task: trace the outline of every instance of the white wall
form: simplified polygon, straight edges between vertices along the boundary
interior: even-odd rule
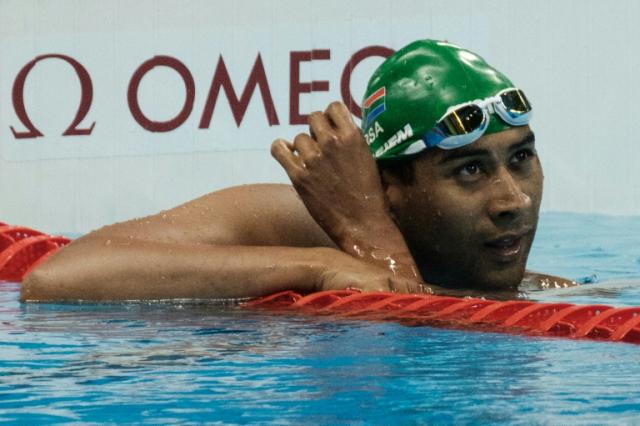
[[[329,91],[300,95],[300,112],[307,113],[341,97],[340,78],[346,63],[355,52],[367,46],[380,45],[396,49],[417,38],[446,39],[478,52],[526,91],[536,110],[533,124],[545,169],[544,210],[634,215],[640,214],[640,140],[634,118],[640,114],[636,77],[640,63],[636,41],[640,39],[640,2],[630,1],[450,1],[264,1],[0,1],[0,221],[27,225],[49,231],[85,232],[106,223],[152,213],[224,186],[253,182],[286,181],[286,177],[268,152],[271,140],[279,136],[292,137],[306,126],[289,124],[290,52],[329,48],[331,59],[301,63],[300,81],[328,80]],[[157,54],[175,57],[187,67],[196,84],[192,113],[180,127],[168,133],[146,131],[133,117],[127,103],[127,89],[135,69]],[[240,95],[258,53],[262,58],[279,125],[268,125],[259,91],[255,92],[240,127],[236,126],[225,94],[219,96],[210,128],[198,127],[219,55],[223,56],[236,91]],[[69,64],[57,58],[39,62],[29,73],[24,85],[24,104],[31,120],[45,136],[33,139],[15,139],[9,127],[24,131],[12,101],[12,90],[19,71],[39,55],[61,53],[79,61],[91,75],[94,101],[80,127],[97,124],[89,136],[60,136],[75,117],[81,93],[79,81]],[[141,109],[153,121],[169,120],[180,111],[185,100],[185,87],[177,73],[161,66],[144,76],[138,93]],[[359,101],[369,74],[382,59],[369,57],[352,72],[351,91]]]

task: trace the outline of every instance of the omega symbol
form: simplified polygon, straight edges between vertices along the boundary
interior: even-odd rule
[[[27,113],[24,102],[24,87],[27,76],[37,63],[43,60],[51,58],[62,59],[71,65],[75,71],[79,79],[81,86],[81,97],[79,106],[73,121],[65,131],[62,136],[85,135],[90,135],[95,125],[94,121],[89,128],[79,128],[78,126],[86,116],[91,106],[93,95],[93,89],[90,76],[86,69],[77,61],[69,56],[58,54],[47,54],[38,56],[33,60],[25,65],[18,74],[14,82],[12,93],[12,98],[14,109],[18,118],[27,130],[23,132],[17,132],[12,125],[10,127],[16,139],[21,139],[42,137],[43,135],[35,126],[31,121]]]

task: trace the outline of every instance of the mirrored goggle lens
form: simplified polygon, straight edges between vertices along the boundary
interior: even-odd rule
[[[482,109],[479,106],[471,104],[457,109],[448,114],[438,122],[437,126],[444,136],[454,136],[467,134],[473,132],[481,127],[485,119],[485,116]]]
[[[518,89],[514,89],[505,92],[500,95],[503,104],[506,110],[512,117],[516,117],[527,113],[531,111],[531,106],[528,100],[522,91]]]

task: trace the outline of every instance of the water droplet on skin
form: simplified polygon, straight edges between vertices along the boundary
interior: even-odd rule
[[[397,271],[397,262],[390,256],[388,256],[384,259],[388,262],[389,268],[394,274],[395,275]]]
[[[539,285],[541,289],[545,290],[550,288],[550,280],[547,278],[545,278],[540,281]]]

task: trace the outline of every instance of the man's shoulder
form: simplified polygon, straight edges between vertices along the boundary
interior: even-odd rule
[[[214,191],[170,210],[170,212],[178,212],[188,210],[210,211],[217,217],[228,215],[230,219],[236,219],[241,220],[245,217],[249,217],[257,214],[261,217],[265,215],[279,215],[287,213],[294,213],[301,214],[306,211],[304,205],[291,185],[279,184],[248,184],[229,187]]]
[[[240,185],[223,188],[209,193],[192,201],[195,202],[202,202],[225,203],[229,201],[236,202],[242,201],[249,204],[267,201],[289,203],[299,203],[300,200],[292,186],[285,184],[261,183]]]
[[[295,191],[290,185],[278,184],[251,184],[220,189],[172,208],[152,215],[106,226],[86,236],[90,238],[106,239],[119,237],[173,243],[190,243],[224,245],[274,245],[306,247],[330,246],[334,245],[321,227],[313,220]]]
[[[209,231],[207,239],[211,242],[222,242],[230,244],[253,245],[320,246],[332,245],[330,239],[313,219],[293,187],[285,184],[249,184],[220,189],[170,210],[166,213],[184,217],[186,223],[199,223],[201,228]]]
[[[551,289],[564,288],[578,286],[577,282],[566,278],[531,271],[526,271],[520,287],[520,291],[533,291]]]

